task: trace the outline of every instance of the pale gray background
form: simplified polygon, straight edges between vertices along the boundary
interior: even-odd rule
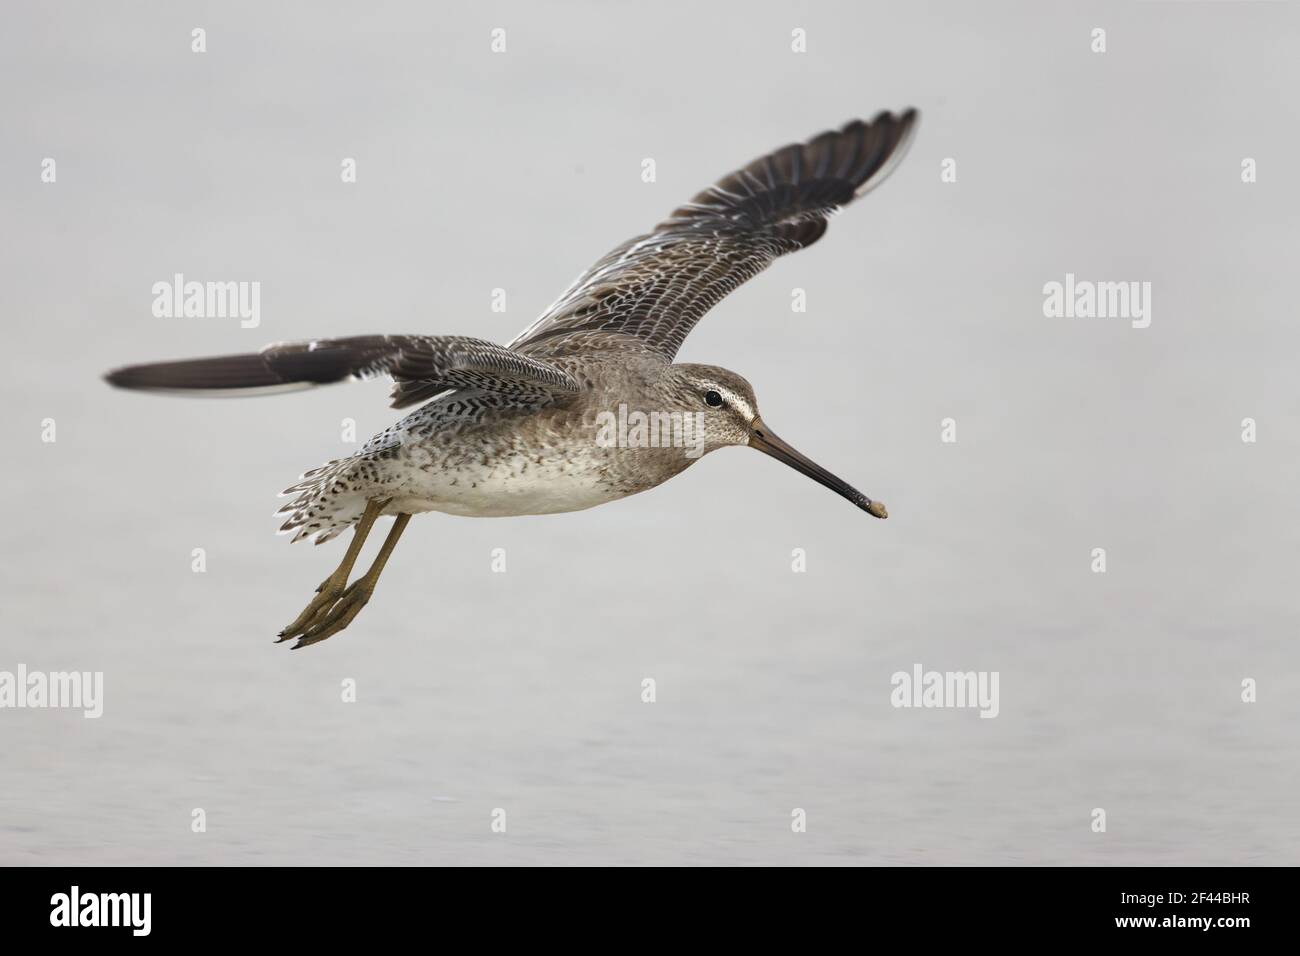
[[[5,580],[0,668],[104,670],[106,714],[0,710],[0,863],[1296,863],[1300,844],[1297,751],[1300,633],[1296,261],[1300,14],[1288,3],[969,4],[965,3],[345,4],[7,3],[0,39],[0,234],[3,238]],[[381,382],[244,402],[180,400],[110,391],[97,376],[125,362],[251,349],[273,340],[363,332],[461,333],[508,341],[594,259],[740,163],[854,117],[910,105],[924,112],[915,149],[888,184],[837,219],[820,245],[776,265],[723,303],[688,340],[682,359],[721,363],[751,378],[772,427],[891,508],[883,524],[759,454],[728,449],[654,492],[580,514],[516,519],[416,518],[369,607],[349,631],[303,653],[270,643],[343,553],[274,537],[275,493],[306,469],[344,452],[339,421],[355,416],[361,440],[393,420]],[[891,709],[889,676],[912,665],[1001,672],[1001,716]],[[152,317],[150,285],[179,270],[192,278],[261,280],[264,324]],[[1042,285],[1065,275],[1153,282],[1153,324],[1042,317]],[[339,183],[341,157],[358,158],[360,183]],[[489,54],[489,30],[507,28],[509,53]],[[508,809],[509,834],[488,832],[492,807]],[[1109,53],[1089,52],[1091,27],[1108,28]],[[1108,548],[1109,574],[1090,573],[1091,548]],[[1260,681],[1259,703],[1239,702],[1242,677]],[[940,444],[939,420],[957,419],[959,443]],[[42,157],[57,158],[58,184],[39,183]],[[194,25],[209,30],[205,56],[188,51]],[[808,29],[809,53],[790,53],[791,28]],[[1092,807],[1109,811],[1109,833],[1089,832]],[[1244,156],[1258,159],[1259,183],[1239,182]],[[808,289],[808,313],[790,313],[791,288]],[[957,158],[959,183],[940,183],[942,158]],[[1243,417],[1259,420],[1258,444],[1240,442]],[[791,808],[807,809],[808,833],[790,833]],[[508,313],[489,311],[492,288],[508,289]],[[642,678],[658,680],[658,703],[639,702]],[[658,160],[658,183],[639,181],[644,156]],[[208,811],[208,833],[190,833],[192,808]],[[208,573],[190,572],[192,548],[207,549]],[[40,443],[44,417],[58,420],[58,443]],[[790,573],[794,547],[808,550],[808,573]],[[344,678],[358,681],[359,702],[339,702]],[[508,573],[489,572],[496,547],[508,550]]]

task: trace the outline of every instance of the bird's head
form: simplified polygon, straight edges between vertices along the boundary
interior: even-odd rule
[[[748,381],[736,373],[720,367],[696,364],[679,364],[671,367],[669,374],[680,402],[697,413],[703,436],[703,450],[707,452],[722,447],[738,445],[754,448],[784,463],[835,492],[875,517],[886,518],[888,513],[882,503],[871,499],[796,450],[773,432],[760,417],[754,390]]]

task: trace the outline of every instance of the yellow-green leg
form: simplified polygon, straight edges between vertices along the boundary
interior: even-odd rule
[[[299,649],[324,640],[347,627],[368,602],[374,591],[377,581],[411,516],[407,514],[399,514],[372,565],[365,573],[344,590],[328,613],[312,621],[303,631],[293,649]]]
[[[349,576],[375,521],[390,499],[374,499],[369,501],[354,530],[354,535],[342,561],[336,569],[316,590],[316,595],[298,617],[278,634],[278,642],[290,640],[299,635],[317,618],[323,615],[344,593]]]

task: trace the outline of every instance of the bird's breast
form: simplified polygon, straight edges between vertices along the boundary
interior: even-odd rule
[[[434,511],[467,516],[500,516],[550,514],[583,510],[653,488],[682,470],[691,462],[677,449],[602,448],[590,441],[574,442],[525,441],[516,437],[504,442],[469,445],[462,442],[452,449],[435,442],[409,444],[403,448],[401,469],[406,476],[387,511]]]

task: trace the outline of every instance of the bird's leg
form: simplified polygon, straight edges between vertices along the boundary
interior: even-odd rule
[[[375,521],[391,499],[373,499],[368,501],[365,510],[355,526],[353,538],[339,566],[316,590],[316,595],[298,617],[278,634],[278,642],[290,640],[304,630],[316,618],[328,610],[344,592],[348,578]]]
[[[295,650],[324,640],[347,627],[368,602],[374,591],[377,581],[411,516],[407,514],[398,514],[395,522],[370,568],[347,588],[325,616],[310,623],[293,646]]]

